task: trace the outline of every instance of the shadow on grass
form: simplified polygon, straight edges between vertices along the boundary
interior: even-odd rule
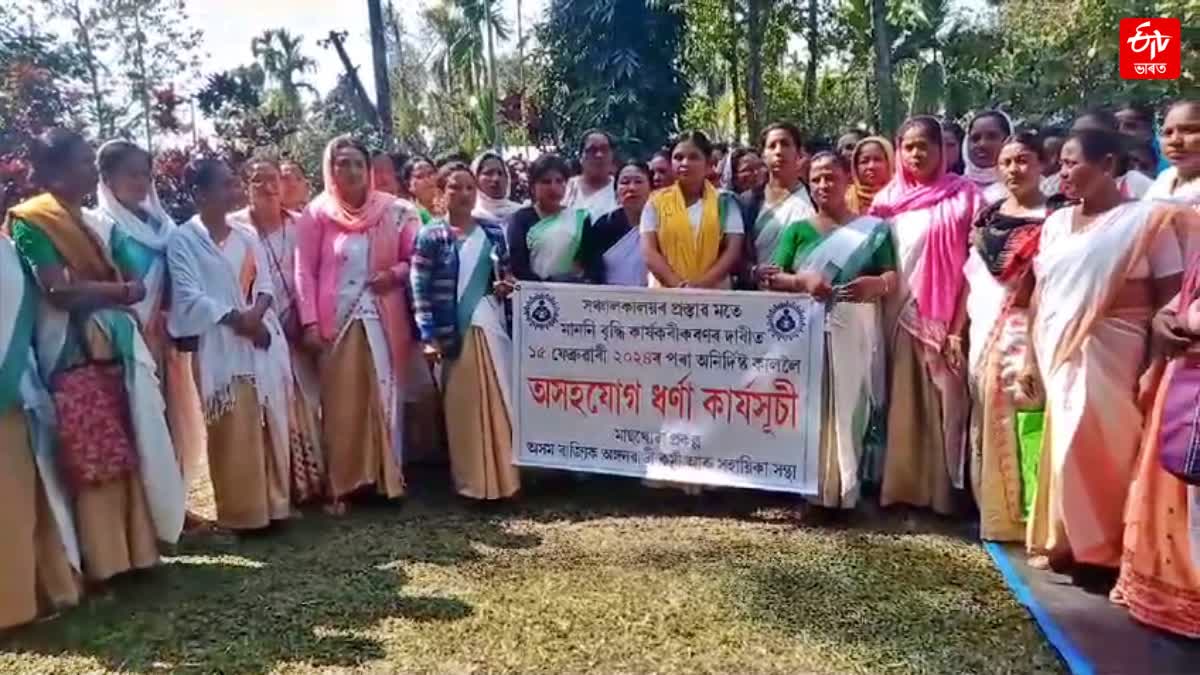
[[[861,663],[873,664],[871,672],[885,673],[918,671],[936,673],[1063,673],[1062,665],[1049,649],[1030,649],[1028,645],[1040,645],[1032,623],[1015,603],[1003,596],[1008,593],[985,558],[962,554],[961,546],[934,535],[901,538],[849,530],[836,534],[826,550],[783,560],[755,565],[733,576],[730,592],[754,619],[793,635],[816,638]]]

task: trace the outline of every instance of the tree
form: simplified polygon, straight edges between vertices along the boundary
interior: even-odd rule
[[[377,114],[382,131],[389,136],[393,134],[393,123],[392,104],[388,71],[387,54],[383,10],[380,0],[368,0],[368,9],[376,92],[376,106]]]
[[[251,50],[270,82],[274,83],[279,94],[279,113],[299,118],[304,110],[299,91],[306,90],[317,96],[318,92],[312,85],[299,79],[303,74],[316,70],[316,62],[301,52],[303,37],[294,35],[284,29],[271,29],[264,32],[252,40]]]
[[[91,121],[101,137],[128,135],[133,127],[142,126],[148,147],[153,145],[154,91],[194,76],[198,70],[201,33],[189,27],[190,21],[184,0],[40,0],[40,4],[53,15],[66,20],[81,55],[86,75]]]
[[[684,15],[680,6],[648,0],[552,0],[545,21],[538,29],[538,38],[548,66],[538,95],[552,126],[551,140],[560,147],[571,147],[588,127],[602,127],[615,135],[626,148],[639,155],[662,145],[675,128],[688,90],[678,57],[684,34]]]

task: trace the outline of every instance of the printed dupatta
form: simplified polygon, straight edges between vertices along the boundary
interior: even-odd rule
[[[807,221],[800,226],[811,229],[813,244],[799,247],[791,265],[792,271],[807,270],[819,271],[830,284],[845,284],[862,275],[868,267],[877,251],[888,242],[891,235],[886,222],[879,218],[871,216],[860,216],[826,234],[821,234],[811,222]]]
[[[576,262],[583,237],[584,224],[589,214],[584,210],[564,209],[556,214],[542,219],[528,230],[526,240],[530,255],[531,270],[541,279],[549,281],[562,281],[571,279],[577,271]]]
[[[754,238],[753,249],[755,256],[754,264],[762,265],[770,263],[776,247],[783,233],[794,224],[812,217],[816,212],[807,189],[801,181],[786,198],[771,206],[764,205],[754,224]]]

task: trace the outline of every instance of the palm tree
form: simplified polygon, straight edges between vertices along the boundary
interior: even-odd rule
[[[301,53],[302,36],[293,35],[285,29],[274,29],[265,31],[252,40],[251,46],[253,54],[260,62],[264,71],[271,80],[276,83],[285,106],[292,112],[299,113],[302,107],[300,90],[305,90],[317,95],[316,89],[309,83],[298,79],[299,75],[316,70],[317,64],[313,59]]]

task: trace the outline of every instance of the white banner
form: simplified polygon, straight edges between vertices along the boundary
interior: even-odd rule
[[[517,465],[642,477],[686,483],[763,489],[817,495],[824,343],[824,307],[806,296],[722,291],[643,289],[609,286],[521,283],[514,297],[515,396],[514,446]]]

